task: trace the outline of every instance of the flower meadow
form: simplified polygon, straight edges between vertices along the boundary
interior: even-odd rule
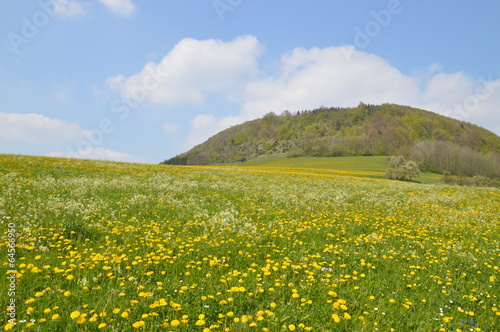
[[[355,172],[302,169],[235,167],[185,167],[4,155],[0,155],[0,218],[2,222],[0,302],[3,309],[0,324],[2,330],[29,331],[436,331],[500,331],[500,267],[500,190],[398,182],[357,176]]]

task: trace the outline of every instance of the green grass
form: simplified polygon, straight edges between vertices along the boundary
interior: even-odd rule
[[[5,312],[0,317],[0,328],[9,330],[7,307],[15,299],[17,331],[169,331],[180,332],[243,331],[419,331],[496,331],[500,317],[499,286],[500,254],[500,189],[472,188],[393,181],[366,176],[371,171],[303,168],[259,166],[231,167],[181,167],[0,155],[0,217],[3,227],[0,240],[1,275],[15,269],[15,294],[11,294],[9,279],[0,278],[0,305]],[[9,252],[12,237],[15,233],[15,253]],[[377,159],[371,159],[368,163],[376,173]]]
[[[387,157],[383,156],[350,157],[308,157],[288,158],[285,156],[270,156],[270,157],[253,160],[246,162],[240,164],[243,166],[259,166],[282,167],[290,167],[307,168],[320,169],[343,170],[370,171],[384,173],[388,167],[387,162]]]
[[[359,176],[379,178],[385,178],[385,172],[388,167],[386,156],[362,156],[340,157],[310,157],[288,158],[284,155],[275,155],[271,156],[264,156],[260,158],[241,163],[233,163],[232,166],[269,167],[302,168],[330,170],[334,170],[360,172]],[[423,183],[440,183],[442,175],[426,172],[422,172],[418,178],[413,179],[413,181]],[[362,174],[362,172],[369,172],[369,174]]]

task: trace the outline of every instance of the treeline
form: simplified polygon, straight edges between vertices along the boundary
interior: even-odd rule
[[[411,150],[410,155],[410,159],[418,163],[420,170],[448,175],[453,175],[465,177],[482,176],[491,178],[500,177],[500,154],[496,153],[487,153],[489,154],[480,153],[466,146],[461,146],[452,142],[434,141],[422,141],[415,144]]]
[[[292,113],[286,111],[279,115],[270,113],[259,119],[226,129],[185,153],[162,162],[166,164],[175,164],[200,165],[243,161],[255,158],[261,155],[285,154],[291,157],[310,156],[409,155],[412,146],[419,141],[452,141],[460,145],[482,153],[496,152],[500,154],[500,138],[492,132],[472,124],[445,117],[438,114],[405,106],[391,104],[371,105],[361,103],[355,108],[321,108],[311,111],[303,111]]]

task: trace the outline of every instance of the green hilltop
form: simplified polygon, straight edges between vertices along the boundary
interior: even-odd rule
[[[361,103],[355,108],[327,108],[323,107],[310,111],[291,112],[285,111],[280,115],[268,113],[264,117],[237,125],[220,132],[189,151],[162,162],[162,164],[187,165],[198,165],[221,164],[255,160],[263,156],[284,155],[291,157],[387,156],[392,155],[409,155],[413,147],[420,142],[444,142],[482,154],[500,154],[500,137],[482,127],[424,110],[393,104],[371,105]]]

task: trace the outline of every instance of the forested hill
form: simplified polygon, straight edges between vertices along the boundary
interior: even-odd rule
[[[489,131],[473,124],[449,118],[432,112],[394,104],[370,105],[361,103],[356,108],[322,108],[294,113],[286,111],[279,115],[270,113],[261,118],[235,126],[220,132],[189,151],[163,162],[164,164],[191,165],[204,165],[218,163],[228,163],[252,159],[261,155],[280,154],[286,153],[290,156],[347,156],[370,155],[407,155],[415,143],[422,141],[448,141],[481,153],[500,153],[500,137]]]

